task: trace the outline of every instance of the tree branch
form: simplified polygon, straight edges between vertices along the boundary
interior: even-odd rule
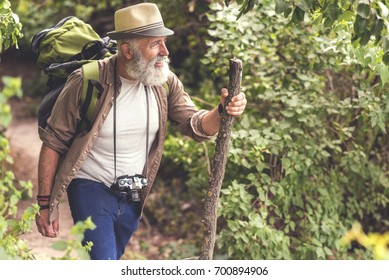
[[[227,160],[229,142],[231,135],[231,131],[235,117],[223,113],[220,127],[216,142],[216,149],[213,161],[207,194],[205,200],[203,217],[204,231],[200,260],[209,260],[213,258],[217,225],[217,211],[218,201],[222,184],[224,178],[225,168]],[[227,105],[234,96],[240,93],[241,89],[242,63],[239,59],[231,59],[230,62],[229,87],[228,88],[229,94],[225,101]]]

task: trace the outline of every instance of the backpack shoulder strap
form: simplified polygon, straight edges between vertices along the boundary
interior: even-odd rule
[[[99,61],[95,60],[82,65],[83,75],[83,83],[81,97],[81,108],[80,112],[81,118],[80,129],[85,129],[89,131],[92,127],[93,123],[92,119],[96,108],[97,102],[100,97],[103,90],[102,86],[99,82],[99,67],[98,62]]]

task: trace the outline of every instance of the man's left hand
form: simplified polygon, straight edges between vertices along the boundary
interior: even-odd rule
[[[229,103],[223,108],[227,113],[228,114],[232,116],[238,116],[242,115],[245,109],[247,102],[245,95],[243,92],[242,92],[237,95],[233,97]],[[226,97],[228,96],[228,91],[226,88],[222,88],[221,91],[221,97],[220,101],[223,106],[224,106]]]

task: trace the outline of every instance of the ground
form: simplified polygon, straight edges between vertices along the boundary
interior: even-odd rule
[[[13,116],[13,121],[5,133],[10,142],[11,152],[14,162],[11,168],[15,175],[17,180],[31,180],[34,186],[32,198],[28,199],[22,200],[18,206],[18,212],[20,216],[25,209],[35,202],[35,198],[37,193],[37,168],[41,142],[38,136],[37,123],[36,118],[26,113],[32,105],[27,103],[29,102],[18,100],[11,101]],[[70,236],[69,233],[70,229],[73,225],[66,197],[60,205],[60,225],[59,236],[54,239],[42,237],[37,230],[35,223],[32,226],[31,232],[24,234],[20,238],[26,240],[34,255],[41,259],[49,259],[52,257],[61,257],[65,253],[61,251],[57,251],[52,248],[53,243],[59,240],[68,240]],[[173,239],[167,238],[158,233],[157,229],[151,227],[143,222],[133,238],[131,240],[124,258],[137,259],[167,259],[169,251],[161,252],[161,248]]]

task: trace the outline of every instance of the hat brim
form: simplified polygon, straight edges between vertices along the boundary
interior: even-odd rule
[[[174,34],[174,31],[171,30],[165,27],[157,27],[159,28],[155,28],[139,32],[134,32],[130,30],[128,31],[122,31],[118,32],[114,31],[108,32],[107,34],[111,39],[116,40],[130,39],[134,38],[147,37],[159,37],[170,36]]]

